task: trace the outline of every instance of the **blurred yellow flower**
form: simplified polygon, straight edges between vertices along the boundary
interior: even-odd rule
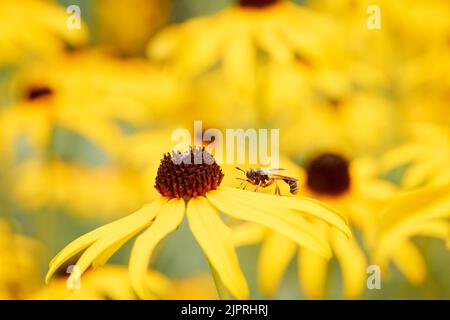
[[[0,147],[4,148],[5,155],[10,156],[19,137],[25,137],[31,148],[45,151],[51,141],[54,127],[61,127],[83,136],[109,154],[117,156],[121,146],[123,134],[120,124],[142,126],[152,123],[163,124],[163,117],[176,113],[176,107],[180,98],[177,82],[168,74],[157,70],[143,60],[121,60],[96,51],[67,54],[51,62],[36,65],[17,76],[13,102],[0,110]]]
[[[16,166],[10,173],[14,182],[11,187],[12,196],[22,208],[28,209],[28,212],[51,207],[68,209],[70,213],[85,218],[100,217],[114,217],[121,216],[123,212],[138,208],[144,199],[144,191],[147,186],[141,176],[135,171],[130,168],[122,168],[116,165],[91,166],[73,163],[69,163],[55,159],[45,161],[41,160],[31,159]]]
[[[175,152],[165,155],[160,164],[154,187],[161,193],[160,197],[133,214],[87,233],[66,246],[50,263],[50,268],[46,277],[47,282],[52,275],[66,260],[87,248],[76,264],[81,274],[91,266],[96,267],[102,265],[126,242],[145,228],[148,228],[135,241],[131,254],[129,266],[132,285],[140,297],[148,297],[148,291],[145,284],[147,265],[157,244],[181,224],[186,210],[191,231],[205,253],[213,269],[217,273],[226,289],[236,298],[245,299],[249,295],[246,281],[240,268],[231,238],[231,230],[222,221],[219,215],[219,211],[237,219],[250,221],[278,231],[299,245],[307,247],[326,258],[331,257],[331,251],[323,236],[311,225],[304,218],[314,216],[336,227],[349,236],[350,232],[342,216],[330,208],[312,200],[278,197],[271,195],[259,194],[227,187],[220,187],[223,173],[210,154],[197,147],[185,152]],[[192,163],[200,156],[204,161],[200,164]],[[71,280],[77,279],[71,274]]]
[[[373,261],[380,266],[384,271],[388,271],[388,265],[391,260],[412,284],[420,284],[425,280],[427,275],[426,264],[423,257],[411,238],[419,236],[426,237],[431,237],[441,239],[446,242],[448,250],[450,247],[450,188],[448,184],[445,186],[434,186],[422,188],[401,194],[390,201],[382,213],[377,223],[377,235],[373,250]]]
[[[377,221],[376,239],[373,243],[373,260],[386,270],[389,262],[392,261],[412,284],[420,284],[426,279],[427,271],[424,259],[412,240],[413,237],[422,236],[438,238],[447,242],[448,247],[450,243],[450,138],[450,128],[427,123],[413,123],[408,128],[406,141],[387,151],[381,160],[384,170],[388,172],[393,169],[405,167],[405,171],[401,177],[401,187],[410,191],[399,195],[389,202]]]
[[[74,300],[103,300],[107,299],[118,300],[133,300],[138,298],[132,288],[129,275],[128,270],[125,266],[115,265],[107,265],[100,269],[88,271],[77,286],[69,283],[66,276],[55,279],[46,286],[38,290],[26,299],[51,300],[63,300],[67,299]],[[152,299],[212,299],[216,297],[214,286],[211,278],[201,275],[179,279],[170,279],[155,270],[148,270],[144,280]],[[68,290],[68,285],[73,288]]]
[[[274,105],[272,112],[274,121],[281,128],[280,143],[282,150],[291,157],[306,156],[325,150],[335,150],[355,157],[366,154],[377,154],[391,143],[392,139],[400,135],[398,124],[399,115],[391,101],[381,96],[364,93],[350,93],[325,101],[310,100],[311,103],[288,105],[282,105],[289,110],[277,110]]]
[[[147,52],[150,58],[169,65],[182,75],[186,77],[201,75],[206,72],[219,68],[224,74],[226,81],[226,85],[245,95],[252,95],[261,82],[262,71],[259,67],[260,63],[273,62],[292,65],[299,63],[309,65],[339,63],[338,57],[342,48],[340,42],[339,25],[326,16],[314,12],[304,7],[282,0],[270,0],[252,1],[242,0],[211,16],[195,18],[181,24],[168,27],[158,34],[150,41]]]
[[[37,255],[39,251],[39,244],[32,239],[20,234],[14,233],[11,224],[5,219],[0,217],[0,255],[1,259],[0,270],[0,299],[22,299],[32,290],[36,287],[38,282],[37,259]]]
[[[416,123],[409,126],[407,133],[408,137],[404,143],[392,148],[385,153],[381,160],[385,172],[404,166],[406,166],[406,170],[401,179],[401,184],[403,188],[410,189],[426,185],[450,185],[450,128],[427,123]]]
[[[64,50],[67,45],[77,47],[87,42],[88,34],[86,25],[82,22],[80,29],[69,29],[67,26],[67,21],[70,15],[61,7],[52,1],[42,0],[24,0],[20,1],[10,0],[1,0],[0,5],[0,65],[8,63],[14,63],[27,56],[32,57],[36,55],[53,57]]]
[[[405,61],[399,68],[399,78],[397,84],[397,94],[399,98],[399,107],[406,122],[416,122],[427,121],[442,125],[450,126],[450,120],[448,116],[448,107],[450,100],[448,93],[450,89],[450,51],[447,44],[429,50],[427,53],[413,57]]]
[[[99,42],[103,45],[110,47],[120,54],[128,55],[143,54],[147,43],[152,35],[167,22],[170,10],[170,0],[130,0],[126,1],[108,0],[97,0],[94,4],[95,27],[94,32],[98,33]]]
[[[362,231],[364,240],[372,238],[376,215],[385,200],[390,198],[396,189],[389,183],[378,178],[377,166],[372,159],[366,157],[356,158],[350,162],[338,154],[326,153],[317,156],[304,168],[296,168],[300,179],[300,194],[318,199],[339,209],[356,229]],[[256,243],[263,240],[258,263],[258,277],[260,286],[263,293],[270,297],[274,295],[290,262],[298,251],[298,265],[299,283],[307,297],[318,299],[325,297],[325,291],[328,265],[328,261],[307,248],[299,248],[296,244],[279,233],[263,231],[252,225],[247,224],[238,226],[234,229],[233,239],[237,245]],[[365,284],[367,260],[361,244],[354,238],[349,239],[333,227],[329,227],[321,221],[310,219],[311,224],[315,226],[328,240],[340,264],[343,280],[343,293],[345,298],[357,298],[362,294]],[[284,165],[291,168],[294,166],[285,161]]]

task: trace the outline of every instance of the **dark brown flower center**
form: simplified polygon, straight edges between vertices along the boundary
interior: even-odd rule
[[[26,99],[29,100],[37,100],[42,98],[51,96],[53,94],[53,90],[50,88],[46,86],[34,86],[36,87],[32,87],[26,91]]]
[[[268,6],[273,4],[279,1],[280,0],[239,0],[239,5],[242,7],[252,7],[259,8]]]
[[[336,154],[326,153],[317,157],[311,161],[307,168],[307,184],[309,188],[315,192],[328,195],[338,195],[348,190],[350,185],[349,162],[343,157]]]
[[[165,154],[158,169],[156,178],[155,187],[161,195],[173,198],[181,198],[188,199],[192,197],[204,195],[209,191],[217,189],[221,182],[224,175],[220,167],[215,161],[212,155],[203,148],[199,147],[194,147],[184,153],[179,151]]]

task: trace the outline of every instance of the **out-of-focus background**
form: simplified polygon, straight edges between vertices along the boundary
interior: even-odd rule
[[[155,198],[154,179],[160,158],[171,148],[170,133],[179,127],[192,131],[194,119],[203,121],[203,128],[280,128],[280,156],[299,167],[306,167],[310,158],[325,152],[339,153],[353,163],[369,157],[375,164],[372,178],[391,184],[395,193],[450,184],[450,3],[446,0],[419,1],[348,0],[271,1],[187,0],[104,0],[88,1],[0,0],[0,299],[68,298],[63,279],[45,286],[43,279],[50,259],[70,241],[96,227],[128,214]],[[383,273],[381,290],[363,290],[356,299],[450,299],[450,256],[444,240],[419,233],[410,238],[414,247],[409,264],[388,261],[388,273]],[[193,288],[201,288],[205,298],[216,298],[206,259],[184,223],[159,247],[150,267],[178,286],[179,298],[195,298]],[[129,287],[126,271],[131,244],[127,243],[105,267],[92,272],[84,282],[90,291],[80,298],[136,298]],[[258,286],[257,268],[260,244],[238,247],[240,263],[250,285],[252,299],[265,298]],[[310,299],[299,284],[296,259],[292,259],[274,299]],[[343,298],[342,261],[333,258],[328,269],[322,298]],[[344,199],[331,199],[331,204],[346,202],[343,208],[382,211],[387,198],[372,206],[371,196],[353,191]],[[367,259],[371,262],[372,246],[364,242],[365,235],[356,222],[355,234]],[[79,6],[81,15],[80,28],[69,29],[67,23],[77,24],[71,5]],[[442,208],[450,213],[448,195]]]

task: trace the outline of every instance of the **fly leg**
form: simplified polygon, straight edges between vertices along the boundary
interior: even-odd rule
[[[265,188],[270,186],[271,185],[275,183],[275,194],[277,194],[277,192],[281,192],[280,191],[275,179],[272,178],[268,180],[261,186]],[[280,195],[282,194],[280,193],[279,193]]]
[[[277,183],[275,181],[275,194],[279,194],[277,195],[281,196],[281,191]]]
[[[235,179],[241,180],[242,180],[242,181],[238,188],[240,189],[244,184],[244,187],[242,188],[244,191],[247,186],[249,182],[250,183],[252,182],[248,179],[245,179],[237,178]]]

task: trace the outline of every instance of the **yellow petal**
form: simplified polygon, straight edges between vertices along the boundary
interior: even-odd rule
[[[158,213],[163,203],[168,200],[161,198],[156,200],[149,205],[128,216],[98,228],[86,234],[71,242],[52,259],[49,265],[49,270],[46,276],[46,283],[50,279],[54,272],[67,260],[89,246],[102,237],[107,235],[119,226],[139,224],[140,221],[147,221],[150,223],[151,219]]]
[[[395,168],[405,164],[414,159],[418,157],[422,154],[423,150],[419,145],[411,144],[407,144],[400,147],[391,150],[387,152],[383,156],[380,161],[383,171],[388,171]]]
[[[389,258],[394,255],[394,251],[398,245],[406,241],[411,237],[416,236],[422,236],[435,237],[447,241],[450,234],[450,224],[445,220],[432,220],[428,221],[421,221],[418,223],[405,223],[390,231],[381,235],[373,252],[373,261],[381,261],[378,263],[383,264]]]
[[[247,284],[240,268],[239,264],[231,238],[231,231],[221,220],[216,209],[212,207],[204,197],[198,197],[190,200],[187,207],[187,213],[190,229],[213,267],[220,277],[225,287],[238,299],[247,299],[249,294]]]
[[[198,23],[202,24],[200,32],[196,32],[193,37],[188,37],[186,45],[180,53],[177,60],[177,70],[182,74],[201,74],[218,62],[222,51],[223,39],[226,34],[226,32],[220,24],[213,28],[209,28],[202,23],[202,19],[198,21],[191,21],[194,23]]]
[[[421,254],[417,248],[409,241],[405,241],[397,246],[393,254],[392,259],[396,265],[409,281],[413,284],[418,284],[422,283],[425,279],[427,274],[425,262]]]
[[[255,85],[255,63],[256,55],[250,32],[245,24],[242,24],[242,26],[230,25],[231,29],[227,35],[227,46],[226,44],[223,60],[223,70],[229,84],[234,84],[242,93],[246,94],[253,93]]]
[[[349,237],[351,236],[351,231],[348,225],[347,218],[341,213],[325,203],[309,198],[284,197],[280,197],[268,194],[252,192],[243,193],[243,190],[235,188],[223,187],[223,191],[227,192],[236,197],[244,197],[248,199],[253,199],[258,202],[264,202],[267,204],[278,204],[286,208],[298,211],[306,215],[320,219],[337,228],[343,232]]]
[[[179,226],[183,219],[185,208],[185,204],[183,199],[173,199],[164,205],[162,210],[158,215],[150,227],[136,239],[131,253],[129,265],[131,283],[138,296],[142,298],[151,298],[148,292],[148,288],[146,286],[147,269],[149,261],[155,248],[160,241]]]
[[[278,232],[286,236],[300,245],[308,248],[327,258],[331,257],[331,250],[324,236],[320,233],[299,214],[289,210],[281,206],[277,206],[266,201],[259,201],[249,195],[254,193],[241,190],[243,197],[239,196],[235,193],[231,193],[227,191],[229,189],[218,189],[207,193],[207,196],[213,205],[223,212],[235,218],[261,224]]]
[[[410,189],[419,186],[426,181],[428,177],[432,175],[442,160],[434,158],[436,159],[431,159],[427,161],[424,161],[411,164],[407,171],[405,173],[402,179],[402,186],[406,189]]]
[[[99,239],[84,252],[76,263],[78,274],[72,273],[69,277],[69,281],[74,280],[76,276],[81,276],[93,262],[97,257],[101,255],[101,259],[103,263],[105,256],[110,257],[114,252],[110,253],[112,248],[117,249],[123,244],[140,232],[144,228],[152,223],[152,221],[159,211],[153,213],[153,215],[143,215],[132,220],[126,221],[110,229],[107,234]],[[105,251],[109,252],[105,255]]]
[[[173,283],[167,277],[160,273],[154,270],[148,270],[147,272],[144,286],[150,290],[154,299],[168,299],[176,290]],[[184,208],[183,211],[184,214]]]
[[[264,227],[258,224],[252,223],[242,223],[237,226],[232,227],[232,239],[235,246],[242,246],[255,244],[260,242],[263,238],[266,232],[267,228]]]
[[[304,248],[300,248],[298,256],[298,274],[300,286],[303,290],[304,294],[311,299],[323,299],[325,293],[325,289],[328,263],[325,259],[313,252]]]
[[[343,278],[344,296],[349,299],[355,299],[361,295],[366,285],[366,269],[367,263],[365,255],[354,238],[350,239],[345,238],[343,235],[333,230],[332,233],[332,240],[331,242],[335,253],[339,262]]]
[[[274,295],[291,260],[296,252],[297,246],[293,241],[275,232],[271,232],[266,238],[261,247],[258,264],[258,279],[262,291],[266,296],[271,297]]]
[[[450,197],[448,196],[450,193],[450,186],[438,187],[429,187],[423,188],[410,192],[403,193],[391,201],[382,213],[380,217],[380,232],[393,228],[406,221],[423,221],[427,219],[433,219],[446,218],[450,217]]]
[[[259,46],[270,54],[272,59],[273,59],[277,62],[289,62],[293,57],[293,53],[283,40],[279,36],[278,31],[275,25],[267,23],[262,25],[260,32],[256,35]]]

